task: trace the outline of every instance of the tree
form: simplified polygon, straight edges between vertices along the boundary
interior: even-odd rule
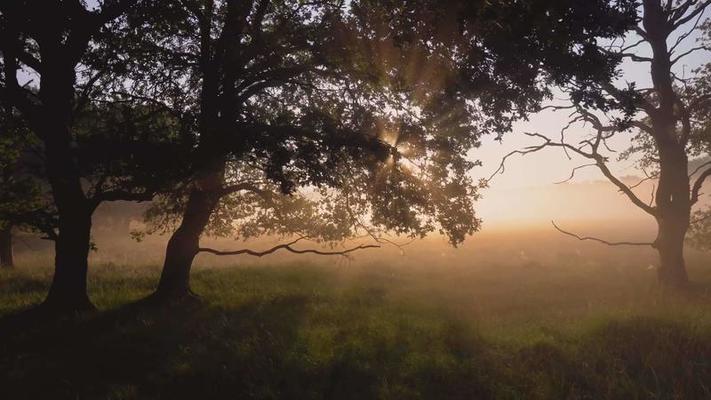
[[[116,17],[133,2],[125,1],[108,6],[100,11],[89,11],[79,2],[24,2],[7,2],[2,5],[2,33],[3,77],[2,96],[22,113],[28,124],[44,143],[48,177],[59,215],[59,231],[55,248],[55,274],[45,305],[59,309],[71,311],[92,308],[86,289],[92,206],[83,189],[74,154],[71,128],[77,94],[77,69],[92,40],[106,23]],[[18,82],[18,70],[30,67],[40,78],[38,94],[32,92]],[[93,82],[84,82],[90,87]]]
[[[688,158],[702,149],[698,140],[708,122],[709,91],[703,88],[704,77],[688,78],[679,74],[677,67],[689,54],[710,49],[708,44],[685,46],[688,40],[702,23],[705,10],[711,5],[709,1],[688,0],[684,1],[642,0],[636,24],[626,35],[599,47],[622,61],[649,65],[651,87],[645,88],[633,81],[624,83],[613,80],[602,80],[589,88],[581,88],[572,83],[560,85],[570,96],[570,105],[551,105],[552,109],[571,111],[572,119],[558,140],[539,133],[529,133],[543,143],[515,153],[525,154],[552,147],[562,149],[568,154],[588,159],[590,163],[577,168],[595,167],[639,208],[655,219],[658,227],[657,239],[651,243],[617,243],[575,235],[578,239],[595,240],[610,244],[650,245],[658,251],[660,259],[658,274],[659,282],[666,287],[685,287],[688,281],[683,252],[684,240],[689,227],[692,206],[698,201],[701,187],[711,171],[706,163],[696,171],[689,171]],[[640,156],[640,166],[648,176],[643,181],[656,180],[656,188],[652,202],[643,201],[635,192],[634,188],[615,176],[609,166],[610,150],[606,143],[612,138],[629,132],[636,132],[633,147],[621,155],[625,158]],[[588,124],[595,133],[574,146],[565,140],[565,133],[575,124]],[[593,101],[585,101],[585,93],[594,94]]]
[[[136,59],[150,66],[146,79],[166,85],[136,85],[128,95],[153,102],[162,100],[155,93],[177,92],[183,101],[162,101],[166,107],[194,116],[199,151],[193,161],[197,174],[162,203],[172,223],[180,221],[168,244],[163,272],[155,298],[175,300],[189,296],[189,272],[194,256],[201,251],[223,254],[263,254],[254,250],[222,251],[201,248],[198,240],[211,223],[225,227],[224,216],[249,209],[264,217],[246,222],[238,217],[241,232],[303,233],[284,227],[283,198],[274,204],[273,198],[288,195],[304,209],[313,209],[307,194],[326,205],[318,220],[333,218],[339,235],[316,234],[326,240],[340,240],[364,232],[377,242],[382,231],[417,236],[438,230],[456,244],[480,227],[473,208],[478,186],[467,174],[476,163],[467,159],[468,152],[478,145],[479,135],[489,132],[504,134],[515,120],[536,109],[549,92],[540,80],[546,66],[550,80],[576,75],[582,83],[609,72],[610,57],[588,46],[576,50],[587,29],[606,37],[624,28],[628,8],[604,7],[605,2],[581,2],[567,31],[546,33],[548,23],[566,15],[567,3],[546,8],[547,1],[532,6],[502,2],[452,2],[443,8],[439,2],[374,1],[305,3],[284,1],[223,2],[211,1],[169,5],[159,13],[149,7],[144,13],[160,16],[162,23],[151,22],[143,29],[133,28],[130,43],[142,38],[155,45]],[[160,226],[171,226],[158,207],[152,215]],[[607,16],[607,25],[598,25],[595,16]],[[580,68],[579,61],[594,63],[596,67]],[[274,249],[295,250],[290,243]],[[171,80],[160,79],[169,70]]]
[[[146,85],[138,84],[126,96],[162,103],[168,108],[189,116],[199,137],[196,154],[190,161],[197,173],[169,197],[170,209],[182,213],[179,223],[169,242],[156,298],[178,299],[189,295],[189,273],[192,261],[199,250],[199,240],[220,200],[230,194],[249,193],[265,196],[276,187],[278,192],[291,193],[296,186],[326,179],[325,173],[300,176],[304,165],[290,165],[293,150],[302,144],[310,146],[313,158],[318,155],[319,146],[331,152],[329,165],[342,156],[354,159],[360,148],[367,146],[377,149],[375,158],[387,158],[387,148],[375,137],[359,137],[345,124],[346,119],[335,120],[315,103],[333,100],[331,111],[348,113],[351,120],[365,116],[356,115],[335,97],[343,94],[343,82],[331,76],[336,70],[325,70],[327,62],[321,50],[339,7],[327,2],[302,3],[287,1],[236,2],[190,1],[177,5],[157,4],[144,10],[145,15],[162,18],[149,22],[137,36],[136,30],[129,32],[128,43],[143,40],[136,48],[136,60],[146,60],[153,67],[143,73],[147,82],[161,82],[160,89],[145,91]],[[328,81],[337,83],[326,98],[317,87]],[[177,103],[163,98],[167,86],[179,94]],[[349,140],[355,145],[348,153],[338,154]],[[164,70],[172,71],[174,79],[160,80]],[[258,165],[256,174],[249,166]],[[302,163],[316,163],[315,158]],[[176,80],[184,85],[175,87]]]
[[[12,268],[14,265],[13,254],[11,225],[5,223],[1,229],[0,227],[0,267]]]
[[[711,119],[709,115],[711,111],[711,63],[707,63],[696,71],[695,78],[685,84],[685,97],[696,99],[697,107],[693,117],[693,129],[690,136],[690,145],[691,155],[695,158],[690,163],[691,177],[695,178],[697,182],[693,186],[696,190],[701,201],[701,193],[705,170],[710,165],[711,145]],[[692,215],[688,241],[692,246],[705,251],[711,250],[711,208],[707,204],[704,208],[698,209]],[[701,42],[707,49],[711,48],[711,21],[707,20],[702,27],[703,34]]]
[[[49,226],[45,211],[49,208],[41,186],[39,177],[42,173],[40,166],[42,162],[37,159],[37,140],[12,108],[6,105],[0,115],[0,129],[2,133],[0,137],[0,184],[3,190],[0,194],[0,267],[14,267],[13,246],[13,230],[24,229],[39,231],[46,231]]]
[[[170,158],[171,153],[159,158],[154,145],[175,135],[170,133],[154,139],[155,128],[180,133],[179,124],[174,124],[172,119],[162,116],[163,111],[140,107],[114,100],[107,89],[126,80],[126,69],[123,54],[109,43],[112,31],[121,28],[127,11],[136,4],[136,0],[101,1],[96,7],[89,7],[80,1],[31,1],[3,2],[0,6],[0,50],[2,54],[2,70],[0,92],[2,99],[20,113],[27,125],[41,141],[44,168],[56,211],[56,225],[49,236],[55,243],[55,272],[48,296],[43,304],[46,309],[61,312],[74,312],[93,308],[87,294],[87,259],[90,248],[91,216],[100,202],[118,200],[146,201],[153,197],[156,186],[162,183],[152,166]],[[167,163],[166,169],[178,163]]]

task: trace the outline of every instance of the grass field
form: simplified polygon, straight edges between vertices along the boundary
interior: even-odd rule
[[[188,308],[156,310],[132,308],[130,304],[151,292],[159,272],[158,268],[101,265],[91,269],[91,297],[102,311],[72,320],[16,325],[10,315],[43,299],[51,269],[31,266],[0,274],[0,398],[75,399],[542,399],[711,399],[711,271],[699,265],[691,266],[696,288],[685,295],[658,292],[652,271],[609,265],[572,266],[561,263],[434,268],[373,265],[341,266],[295,264],[224,268],[197,268],[193,275],[193,289],[203,297],[203,304]]]

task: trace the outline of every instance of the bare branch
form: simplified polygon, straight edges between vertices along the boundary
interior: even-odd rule
[[[688,175],[689,177],[690,178],[697,174],[700,170],[710,165],[711,165],[711,161],[709,161],[702,164],[693,171]]]
[[[618,55],[624,58],[628,58],[636,62],[652,62],[653,60],[654,59],[648,57],[644,57],[634,53],[615,53]]]
[[[126,201],[145,202],[150,201],[155,197],[155,193],[153,191],[139,192],[134,192],[118,189],[104,192],[99,192],[90,199],[90,204],[95,210],[102,202],[109,201],[117,201],[121,200]]]
[[[640,186],[644,183],[648,181],[656,179],[658,177],[657,174],[652,174],[654,175],[648,175],[637,183],[628,187],[631,189],[634,189]]]
[[[598,164],[594,163],[590,163],[590,164],[581,165],[576,167],[572,169],[570,176],[566,179],[558,182],[554,182],[554,184],[562,184],[571,181],[574,177],[577,170],[582,169],[588,167],[595,166]]]
[[[657,213],[655,208],[644,202],[635,195],[633,191],[629,187],[616,177],[612,173],[607,166],[603,161],[599,161],[598,166],[601,171],[605,177],[615,185],[622,192],[637,206],[644,211],[653,216],[656,216]]]
[[[675,64],[683,58],[689,55],[694,52],[701,50],[707,51],[711,51],[711,47],[705,46],[706,45],[703,45],[692,48],[676,57],[672,60],[671,61],[671,65]]]
[[[554,105],[549,105],[541,108],[540,111],[550,110],[557,111],[561,110],[574,109],[576,108],[575,105],[562,106]]]
[[[676,29],[681,26],[688,22],[700,14],[703,13],[708,6],[711,5],[711,0],[706,0],[695,8],[689,15],[683,16],[691,4],[695,3],[695,1],[687,1],[687,3],[680,7],[677,13],[675,13],[674,18],[675,22],[671,28]]]
[[[631,45],[625,47],[619,50],[622,52],[627,52],[633,49],[646,42],[646,40],[644,39],[640,39],[640,40]]]
[[[703,15],[703,14],[704,13],[700,14],[695,22],[691,28],[686,32],[678,37],[675,43],[669,50],[669,54],[671,55],[679,45],[693,33],[698,27]]]
[[[243,249],[232,251],[221,251],[210,248],[199,248],[198,251],[220,256],[239,255],[245,254],[257,257],[262,257],[276,252],[282,250],[297,254],[313,254],[327,256],[346,256],[351,253],[356,251],[373,248],[380,248],[380,245],[361,245],[343,250],[339,251],[325,251],[314,249],[304,249],[302,250],[293,248],[292,246],[305,238],[304,236],[290,242],[277,245],[269,249],[263,251],[259,251],[250,249]]]
[[[642,28],[638,26],[634,28],[635,32],[640,36],[646,41],[650,40],[649,39],[648,33]]]
[[[625,241],[621,242],[612,242],[598,238],[585,236],[581,236],[574,233],[569,232],[562,229],[553,221],[551,222],[555,229],[562,233],[566,235],[577,239],[581,241],[593,241],[604,244],[610,246],[654,246],[654,243],[650,242],[629,242]]]
[[[591,122],[593,126],[598,132],[597,137],[594,143],[588,140],[582,142],[591,147],[591,152],[587,152],[578,147],[576,147],[564,142],[554,142],[549,138],[544,135],[537,133],[525,133],[526,135],[539,138],[545,141],[541,144],[536,146],[530,146],[522,150],[517,150],[505,155],[500,164],[498,169],[492,175],[487,182],[491,181],[496,174],[504,173],[506,160],[515,154],[524,155],[540,151],[548,147],[558,147],[569,150],[588,159],[595,161],[595,164],[607,179],[612,183],[634,203],[638,207],[652,216],[656,216],[656,209],[640,199],[632,190],[612,173],[606,164],[607,160],[605,157],[598,153],[598,148],[606,132],[614,131],[617,128],[610,126],[604,126],[597,117],[583,110],[579,111],[586,116],[585,120]]]
[[[711,174],[711,167],[700,174],[698,178],[694,182],[691,194],[691,203],[692,205],[698,202],[700,194],[700,191],[704,182]]]
[[[494,177],[499,174],[503,174],[505,171],[505,164],[507,160],[511,157],[515,155],[524,155],[536,152],[545,149],[552,142],[547,138],[542,135],[539,135],[545,139],[545,141],[543,144],[536,146],[529,146],[522,150],[516,150],[509,153],[504,156],[501,161],[499,166],[495,172],[486,180],[487,183],[493,180]],[[523,133],[529,136],[535,135],[528,133]]]

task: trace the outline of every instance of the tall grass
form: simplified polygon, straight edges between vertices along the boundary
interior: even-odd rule
[[[93,268],[90,283],[92,299],[102,311],[75,319],[18,325],[8,315],[43,299],[51,271],[38,265],[0,273],[0,369],[1,398],[174,399],[278,399],[709,399],[711,394],[711,278],[702,266],[694,266],[695,288],[688,294],[661,293],[655,285],[653,271],[621,265],[572,265],[562,262],[555,264],[494,265],[472,268],[462,266],[410,267],[373,264],[344,266],[300,264],[219,268],[199,267],[193,274],[193,289],[203,297],[203,304],[185,308],[149,309],[127,306],[151,292],[159,274],[158,268],[106,264]]]

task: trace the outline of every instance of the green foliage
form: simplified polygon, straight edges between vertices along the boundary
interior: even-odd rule
[[[690,107],[692,128],[689,149],[690,155],[696,158],[695,162],[690,164],[690,174],[695,173],[691,178],[697,178],[708,165],[709,157],[711,153],[711,100],[711,63],[707,63],[695,71],[694,79],[689,84],[684,86],[683,96],[692,106]],[[707,206],[696,211],[691,218],[691,224],[687,241],[693,246],[704,251],[711,251],[711,209]],[[711,20],[707,20],[702,27],[703,34],[700,40],[702,44],[707,46],[711,45]],[[655,154],[648,151],[647,154]]]
[[[7,224],[44,233],[51,232],[54,227],[54,218],[51,203],[41,181],[42,171],[37,155],[41,148],[37,139],[27,128],[19,117],[7,110],[0,117],[0,185],[2,189],[0,193],[0,224]]]
[[[484,134],[504,135],[514,122],[539,109],[541,101],[550,96],[548,83],[572,82],[580,87],[581,97],[590,97],[588,82],[612,76],[618,60],[598,50],[595,40],[619,36],[635,15],[628,2],[576,2],[572,8],[569,3],[476,2],[384,1],[377,0],[342,3],[323,1],[305,3],[285,1],[232,3],[217,1],[209,7],[199,1],[178,5],[161,2],[145,2],[115,32],[116,48],[126,51],[126,68],[134,81],[125,98],[150,99],[193,123],[199,150],[188,161],[199,170],[227,158],[227,183],[251,181],[261,193],[237,194],[224,199],[212,221],[211,233],[230,234],[236,230],[244,237],[266,233],[304,233],[331,242],[358,235],[391,232],[418,238],[437,230],[456,245],[481,227],[474,208],[481,185],[469,175],[479,163],[469,158]],[[147,216],[157,230],[173,227],[194,184],[190,180],[162,198]],[[319,223],[302,227],[306,214]],[[287,218],[294,218],[295,229],[288,226]],[[270,192],[270,201],[265,203],[263,192]],[[291,195],[296,199],[280,198],[279,193]]]
[[[146,201],[150,200],[153,194],[169,191],[181,180],[192,173],[190,159],[193,153],[195,139],[193,135],[185,126],[185,122],[162,108],[133,102],[98,102],[88,105],[76,119],[74,131],[78,149],[77,153],[78,165],[84,178],[89,184],[88,195],[100,199],[107,193],[123,194],[107,200],[133,200],[131,193],[136,195],[136,199]],[[142,199],[140,194],[146,194]]]
[[[711,210],[707,208],[696,211],[693,215],[687,239],[687,243],[697,249],[705,251],[711,251]]]

